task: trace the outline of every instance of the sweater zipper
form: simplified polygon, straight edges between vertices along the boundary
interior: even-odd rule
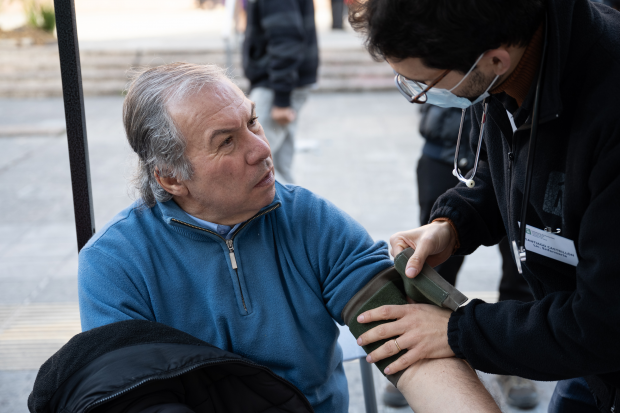
[[[239,291],[243,307],[247,315],[248,312],[247,307],[243,293],[238,272],[238,267],[234,247],[234,239],[238,233],[252,221],[278,208],[282,204],[278,203],[272,207],[264,211],[258,213],[243,224],[233,233],[230,239],[226,239],[215,232],[207,229],[190,224],[189,223],[172,218],[171,221],[196,229],[213,234],[217,236],[224,241],[229,251],[229,257],[233,271],[234,269],[238,283]]]
[[[291,385],[292,390],[303,400],[310,411],[312,411],[312,407],[305,395],[300,390],[285,379],[277,375],[267,368],[254,362],[243,360],[233,359],[235,360],[215,361],[207,361],[181,370],[177,372],[156,377],[151,377],[143,380],[133,385],[114,394],[94,402],[85,408],[84,411],[86,413],[102,403],[109,401],[118,397],[148,382],[155,380],[164,380],[177,377],[196,369],[211,365],[233,363],[241,363],[258,368],[270,374],[274,378],[286,384]]]
[[[240,282],[240,280],[237,268],[238,268],[234,251],[233,238],[225,240],[227,246],[229,250],[229,254],[231,265],[235,273],[237,278],[240,295],[243,307],[247,315],[248,311],[244,297]]]

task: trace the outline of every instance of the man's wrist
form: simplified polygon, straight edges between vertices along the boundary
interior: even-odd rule
[[[441,217],[433,220],[431,223],[438,222],[445,222],[449,225],[451,233],[451,243],[453,247],[452,250],[451,255],[455,253],[460,247],[460,243],[457,229],[451,219],[445,217]]]

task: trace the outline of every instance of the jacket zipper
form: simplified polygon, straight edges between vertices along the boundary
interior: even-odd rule
[[[239,232],[253,220],[266,214],[278,208],[282,204],[278,203],[272,207],[262,212],[260,212],[248,220],[234,232],[230,239],[226,239],[213,231],[200,227],[172,218],[171,221],[196,229],[213,234],[217,236],[224,241],[229,251],[229,256],[232,268],[235,272],[237,278],[240,295],[243,307],[247,315],[248,311],[243,293],[238,272],[238,266],[234,249],[234,239]]]
[[[209,365],[232,363],[241,363],[258,368],[268,373],[273,377],[284,383],[289,385],[297,393],[310,409],[310,411],[313,411],[311,405],[304,394],[300,390],[285,379],[277,375],[267,368],[254,362],[235,359],[234,360],[218,361],[209,361],[201,363],[171,374],[147,378],[119,392],[94,402],[85,408],[84,411],[86,413],[96,406],[120,396],[148,382],[155,380],[164,380],[177,377],[196,369]]]
[[[512,204],[512,192],[513,175],[516,168],[516,147],[515,143],[516,139],[516,130],[513,133],[512,139],[510,143],[511,147],[511,152],[509,152],[509,184],[507,188],[508,194],[508,211],[509,215],[508,238],[510,244],[514,239],[512,236],[513,213]]]

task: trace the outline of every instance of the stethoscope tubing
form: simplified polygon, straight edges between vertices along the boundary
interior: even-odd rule
[[[473,188],[475,185],[474,179],[478,166],[482,140],[486,123],[486,119],[488,104],[485,102],[486,98],[483,102],[484,108],[481,124],[473,170],[469,179],[465,178],[458,167],[458,160],[460,148],[460,144],[464,122],[466,109],[462,109],[462,114],[457,141],[454,162],[453,175],[460,181],[466,184],[469,188]]]
[[[512,246],[518,271],[522,274],[522,267],[521,263],[526,261],[525,239],[527,211],[529,203],[531,185],[533,174],[535,152],[539,118],[542,79],[544,71],[544,65],[547,49],[548,27],[548,19],[545,15],[545,29],[543,49],[536,86],[532,115],[532,119],[526,166],[525,184],[522,202],[520,219],[519,238],[512,241]],[[487,117],[488,104],[485,99],[483,102],[483,111],[474,166],[469,180],[463,176],[458,168],[458,159],[462,132],[465,116],[465,109],[463,109],[455,153],[453,175],[470,188],[475,187],[474,177],[476,173],[479,161],[480,150]]]

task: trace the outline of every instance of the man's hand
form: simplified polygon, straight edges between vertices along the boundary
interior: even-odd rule
[[[296,117],[296,111],[290,107],[280,107],[274,106],[271,112],[271,116],[274,121],[283,126],[285,126],[290,123],[294,121]]]
[[[413,278],[418,275],[425,262],[434,267],[444,262],[451,256],[457,241],[457,233],[447,221],[429,223],[428,224],[413,230],[396,233],[390,237],[391,253],[394,257],[403,250],[410,247],[416,251],[407,263],[406,274],[409,278]]]
[[[408,349],[409,351],[387,367],[384,371],[386,375],[395,373],[402,370],[423,359],[444,358],[455,356],[448,343],[447,332],[451,311],[431,305],[423,304],[408,304],[406,305],[386,305],[363,313],[356,319],[360,323],[365,323],[382,320],[397,320],[390,323],[385,323],[374,328],[361,335],[357,341],[358,345],[365,345],[387,338],[396,337],[398,345],[402,350]],[[367,356],[367,362],[373,363],[399,353],[394,340],[390,340]]]

